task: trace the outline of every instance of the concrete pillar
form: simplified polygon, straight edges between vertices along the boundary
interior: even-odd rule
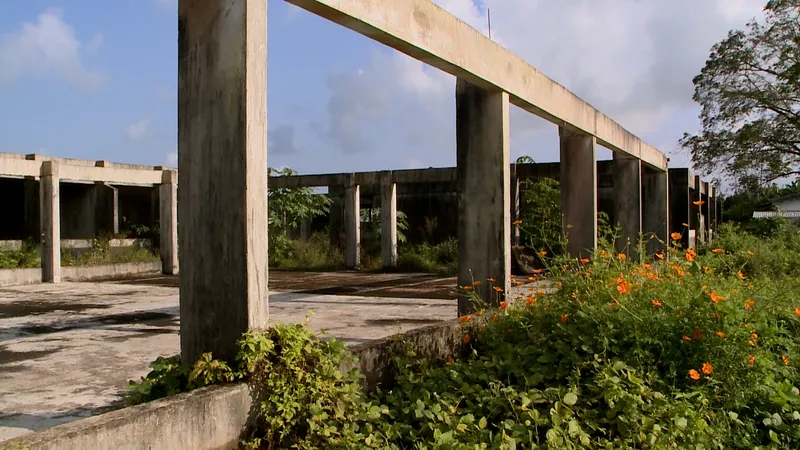
[[[692,191],[691,206],[690,204],[692,221],[690,223],[691,229],[695,231],[696,244],[698,245],[705,242],[705,235],[704,231],[705,227],[705,223],[702,206],[696,203],[705,201],[705,183],[701,180],[699,176],[694,176],[694,190]]]
[[[211,352],[215,358],[232,362],[238,352],[237,341],[245,331],[265,328],[268,322],[267,121],[267,0],[178,0],[178,155],[181,178],[177,194],[180,277],[180,331],[182,362],[190,365],[204,352]]]
[[[715,227],[715,218],[716,208],[714,203],[715,201],[715,194],[716,196],[715,188],[709,183],[707,187],[707,200],[705,205],[706,211],[706,219],[707,237],[709,242],[713,241],[714,237]]]
[[[309,241],[311,232],[311,219],[303,219],[300,224],[299,231],[301,240],[306,243]]]
[[[595,250],[597,245],[597,195],[596,138],[590,135],[574,132],[559,126],[560,146],[560,166],[561,206],[563,217],[564,231],[568,238],[567,253],[572,257],[584,256]]]
[[[648,167],[643,167],[643,230],[646,243],[646,251],[651,254],[660,251],[665,250],[670,238],[669,217],[669,172],[652,169]]]
[[[23,181],[24,201],[24,221],[25,237],[36,241],[40,240],[41,227],[40,222],[40,197],[39,192],[40,190],[39,181],[32,177],[26,177]]]
[[[60,182],[57,162],[43,160],[40,173],[40,205],[42,278],[42,282],[61,283],[61,269],[60,198]]]
[[[690,190],[694,183],[694,179],[687,168],[668,169],[669,194],[669,233],[677,232],[681,233],[680,243],[683,249],[689,248],[689,243],[691,223],[691,194]],[[671,243],[671,236],[668,242]]]
[[[329,238],[331,248],[342,250],[343,246],[342,240],[344,229],[344,189],[340,186],[329,186],[328,190],[331,203],[329,210]]]
[[[613,155],[612,173],[614,194],[614,213],[615,221],[620,227],[620,233],[615,243],[616,250],[621,253],[627,253],[634,259],[638,259],[640,252],[638,248],[639,238],[642,231],[642,200],[641,196],[642,186],[642,165],[640,159],[616,151]]]
[[[383,268],[395,268],[397,265],[398,249],[397,234],[397,190],[396,185],[393,181],[391,171],[381,174],[381,197],[380,201],[381,233],[381,242],[382,264]]]
[[[162,273],[168,275],[177,275],[179,271],[178,242],[178,225],[177,218],[178,214],[177,171],[167,169],[162,172],[162,182],[159,186],[159,199],[160,203],[159,212],[159,218],[160,228],[159,232],[160,242],[160,255],[162,263]]]
[[[119,202],[118,191],[115,187],[101,182],[97,182],[94,187],[95,225],[95,237],[110,234],[115,234],[119,233]]]
[[[360,269],[360,187],[354,181],[354,175],[350,174],[349,179],[345,187],[344,204],[345,210],[344,214],[345,218],[345,264],[347,269],[355,270]]]
[[[459,195],[458,206],[458,286],[471,286],[475,280],[481,282],[474,290],[486,303],[495,304],[504,298],[493,291],[491,284],[507,292],[510,285],[511,239],[509,140],[509,98],[506,92],[489,91],[458,78],[456,88],[456,120],[457,162],[456,175]],[[475,310],[468,295],[461,293],[458,300],[458,313],[462,315]],[[494,278],[494,283],[488,282],[488,278]]]
[[[511,235],[511,242],[512,246],[521,246],[520,227],[514,223],[521,220],[521,203],[520,180],[517,174],[517,164],[512,164],[510,168],[510,193],[511,215],[511,227],[510,231]]]

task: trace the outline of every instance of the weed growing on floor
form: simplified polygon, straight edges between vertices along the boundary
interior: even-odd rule
[[[160,257],[157,251],[138,245],[139,244],[126,247],[111,247],[109,239],[103,238],[97,238],[92,241],[92,248],[88,251],[80,249],[62,249],[61,256],[61,262],[62,266],[80,266],[114,264],[144,262],[152,262],[159,261]]]

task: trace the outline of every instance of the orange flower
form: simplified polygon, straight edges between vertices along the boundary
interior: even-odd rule
[[[683,226],[687,228],[691,227],[690,226],[688,223],[682,223],[682,227]]]
[[[528,296],[526,301],[526,305],[529,306],[530,306],[536,303],[537,299],[533,296]]]
[[[652,305],[656,307],[661,307],[663,306],[662,302],[656,299],[653,299],[651,302]]]
[[[543,257],[547,255],[547,251],[546,250],[542,250],[539,253],[538,252],[539,256]]]
[[[528,281],[532,281],[531,282],[535,281],[535,278],[531,276],[532,277],[528,277]]]
[[[691,338],[685,335],[683,337],[682,335],[682,340],[687,341],[691,341]]]
[[[753,332],[752,334],[751,332],[751,336],[756,340],[758,340],[760,336],[759,336],[757,332]]]
[[[642,266],[643,268],[649,271],[652,271],[653,269],[652,265],[648,264],[649,263],[646,263],[642,264]]]
[[[565,314],[561,316],[560,320],[562,324],[566,324],[568,320],[568,314]]]
[[[677,232],[672,232],[670,236],[673,240],[680,240],[682,236],[682,234]]]
[[[696,252],[692,249],[688,249],[685,253],[685,259],[689,262],[693,262],[696,256]]]
[[[478,280],[473,282],[473,286],[478,286],[481,282]]]
[[[522,220],[515,220],[513,223],[513,225],[521,225],[523,223]]]
[[[655,254],[655,255],[658,259],[662,260],[666,257],[665,256],[663,253],[659,252]]]
[[[715,254],[719,254],[724,253],[725,250],[721,248],[716,248],[710,251]]]
[[[499,293],[502,293],[503,291],[503,289],[501,287],[495,286],[494,285],[493,290],[494,290]]]
[[[497,318],[497,314],[493,314],[490,318],[490,320],[495,320]]]
[[[700,200],[696,201],[691,202],[696,206],[700,206],[704,204],[705,202],[703,200]]]
[[[516,284],[516,286],[523,286],[525,283],[522,281],[518,281],[514,284]]]
[[[505,301],[501,301],[499,304],[498,309],[503,310],[507,308],[507,302]]]
[[[741,280],[745,280],[746,278],[746,276],[740,271],[737,272],[737,277]]]
[[[691,379],[696,381],[700,379],[700,375],[695,369],[691,369],[688,373]]]
[[[702,330],[700,329],[695,329],[692,336],[694,340],[701,340],[702,336]]]
[[[623,260],[623,261],[627,259],[627,255],[623,254],[624,253],[619,253],[617,256],[619,260]]]
[[[747,251],[748,256],[751,256],[752,257],[756,255],[751,251]]]
[[[788,366],[790,363],[790,362],[789,358],[785,355],[782,356],[782,360],[784,364],[784,365]]]
[[[794,311],[797,316],[800,317],[800,308],[795,308],[795,310]]]
[[[711,375],[713,372],[713,366],[709,363],[703,363],[702,368],[702,372],[706,375]]]
[[[719,331],[716,333],[719,338],[723,338],[727,335],[724,332],[720,331]]]
[[[745,323],[744,326],[745,329],[749,329],[749,324],[747,323]]]
[[[454,359],[452,358],[448,358],[447,364],[449,365],[453,365],[454,363]]]
[[[757,346],[756,345],[756,342],[753,340],[749,340],[748,343],[753,347]]]
[[[745,309],[749,309],[755,305],[755,301],[751,299],[744,301],[744,305]]]
[[[463,339],[463,343],[466,344],[470,342],[471,338],[469,334],[466,334]]]
[[[622,280],[618,282],[616,289],[620,294],[625,294],[629,292],[630,290],[630,284],[623,280]]]
[[[590,262],[589,258],[581,258],[580,261],[584,265],[589,263]]]
[[[473,286],[464,286],[464,288],[463,289],[467,291],[471,291],[473,290]]]
[[[535,269],[534,272],[534,274],[540,274],[542,273],[542,269]]]
[[[459,323],[465,323],[470,321],[472,317],[470,316],[472,315],[467,315],[459,318]]]
[[[712,291],[710,294],[710,298],[712,302],[716,304],[721,301],[725,301],[725,298]]]
[[[492,277],[488,277],[490,278],[487,278],[487,281],[491,283],[494,283],[495,281],[496,280]]]
[[[748,364],[750,365],[754,365],[756,358],[754,355],[750,355],[748,359]]]

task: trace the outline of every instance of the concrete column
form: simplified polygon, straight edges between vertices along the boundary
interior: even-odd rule
[[[690,190],[694,183],[694,179],[687,168],[668,169],[669,194],[669,233],[680,232],[682,236],[680,241],[682,248],[689,248],[689,243],[691,223],[691,194]],[[672,241],[670,236],[668,243]]]
[[[344,203],[345,209],[345,264],[347,269],[356,270],[360,268],[360,186],[355,184],[353,174],[350,174],[348,183],[345,187]]]
[[[268,319],[267,123],[267,0],[178,0],[178,165],[181,179],[177,194],[180,277],[180,331],[182,362],[190,365],[204,352],[211,352],[215,358],[232,362],[238,352],[237,341],[245,331],[266,328]]]
[[[39,193],[40,189],[39,182],[35,177],[27,177],[23,180],[24,202],[24,225],[26,238],[30,238],[36,241],[40,240],[41,227],[40,222],[40,197]]]
[[[509,147],[509,98],[506,92],[489,91],[458,78],[456,88],[456,118],[457,160],[456,175],[459,195],[458,204],[458,286],[471,286],[475,280],[480,282],[474,292],[491,305],[501,301],[503,297],[492,290],[491,283],[507,292],[510,284],[511,242],[511,210],[509,190],[510,180]],[[461,316],[475,310],[468,295],[461,293],[458,300],[458,311]],[[488,282],[488,278],[494,278],[494,283]]]
[[[614,194],[615,221],[620,225],[620,234],[615,243],[616,250],[621,253],[627,253],[634,259],[638,259],[640,253],[638,248],[639,238],[642,231],[642,200],[641,196],[642,186],[642,165],[640,159],[616,151],[613,155],[612,173]]]
[[[716,192],[714,187],[709,183],[707,187],[707,200],[705,205],[707,218],[706,220],[707,236],[709,242],[713,241],[714,237],[715,227],[715,216],[716,212],[715,201]]]
[[[311,219],[303,219],[300,224],[299,231],[301,240],[306,243],[308,242],[310,237],[311,231]]]
[[[520,227],[513,223],[521,219],[521,202],[520,181],[517,174],[517,168],[516,164],[512,164],[510,168],[510,193],[511,215],[511,226],[510,230],[511,236],[511,242],[512,246],[521,246]]]
[[[397,265],[398,249],[397,234],[397,190],[396,185],[393,181],[391,171],[381,174],[381,197],[380,202],[381,208],[380,212],[381,222],[381,242],[382,264],[383,268],[395,268]]]
[[[159,186],[159,218],[160,228],[159,232],[160,242],[160,255],[162,263],[162,273],[168,275],[177,275],[179,271],[178,242],[178,224],[177,220],[178,212],[177,171],[171,170],[164,170],[162,173],[162,182]]]
[[[690,222],[691,228],[695,233],[696,244],[698,245],[705,242],[705,223],[702,206],[694,203],[705,201],[705,183],[701,180],[699,176],[694,176],[694,189],[692,192],[692,202],[690,206],[691,210],[691,216],[692,222]]]
[[[560,170],[561,202],[564,230],[568,240],[567,253],[572,257],[584,256],[597,248],[597,194],[596,141],[595,137],[571,131],[559,126],[560,146]]]
[[[329,238],[331,248],[342,250],[343,246],[342,238],[344,227],[344,203],[343,199],[344,193],[344,189],[340,186],[329,186],[329,197],[331,201],[329,212]]]
[[[660,251],[665,250],[670,238],[669,217],[669,172],[643,167],[643,230],[646,242],[646,251],[651,254]]]
[[[42,282],[61,283],[61,278],[60,195],[60,182],[57,162],[52,161],[43,161],[40,174],[40,205],[42,278]]]
[[[119,205],[118,190],[114,187],[102,182],[96,182],[94,188],[95,224],[95,236],[109,234],[117,234],[119,231]]]

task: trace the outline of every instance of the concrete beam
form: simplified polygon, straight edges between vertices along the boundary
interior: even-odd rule
[[[159,221],[160,255],[162,263],[162,273],[168,275],[177,275],[179,271],[178,242],[178,217],[177,180],[177,171],[169,170],[162,171],[162,182],[159,187]]]
[[[75,165],[59,162],[55,160],[0,158],[0,176],[31,177],[38,177],[41,165],[47,161],[55,162],[60,168],[60,178],[65,181],[86,182],[84,183],[102,182],[111,184],[130,185],[155,185],[160,183],[160,171],[112,167],[100,167],[81,165]]]
[[[286,0],[293,4],[338,24],[344,26],[488,91],[503,91],[509,94],[510,102],[559,126],[594,136],[602,146],[642,159],[647,164],[659,170],[666,170],[667,162],[665,155],[641,140],[608,117],[568,90],[531,66],[521,58],[504,48],[429,0],[394,0],[372,1],[332,0]]]
[[[620,234],[615,243],[616,250],[621,253],[625,253],[637,260],[641,254],[638,247],[640,235],[642,231],[642,200],[641,196],[642,186],[642,165],[639,159],[616,152],[613,156],[613,168],[615,220],[620,227]]]
[[[669,242],[670,227],[669,207],[670,203],[669,192],[669,173],[657,171],[644,167],[643,174],[643,230],[646,243],[646,251],[651,254],[660,251],[666,250],[666,246]]]
[[[356,270],[360,268],[360,200],[359,185],[354,183],[354,179],[352,176],[345,187],[344,203],[345,231],[345,264],[348,269]]]
[[[178,191],[178,205],[180,280],[181,351],[184,363],[191,364],[204,352],[212,352],[216,358],[232,362],[238,351],[236,341],[248,330],[266,328],[268,319],[267,152],[267,0],[178,0],[178,151],[181,187]]]
[[[491,305],[502,301],[503,295],[494,292],[487,279],[493,278],[495,285],[507,293],[510,285],[511,241],[510,231],[509,98],[506,92],[488,91],[466,80],[458,79],[456,85],[456,125],[458,186],[459,190],[458,211],[458,286],[471,286],[475,280],[481,282],[474,290],[482,299]],[[460,292],[458,300],[458,310],[460,315],[472,312],[475,308],[467,294]]]
[[[381,244],[382,264],[383,268],[395,268],[397,265],[398,249],[397,232],[397,190],[396,185],[392,180],[392,172],[384,172],[384,178],[381,185],[380,215],[381,219]]]
[[[60,196],[59,165],[51,161],[46,161],[41,164],[40,181],[40,194],[41,254],[42,282],[61,283],[61,264],[60,203]]]
[[[559,130],[560,142],[560,169],[561,203],[564,231],[568,239],[567,248],[567,253],[572,257],[586,256],[597,248],[597,178],[596,151],[596,138],[590,135],[576,133],[560,126]]]

